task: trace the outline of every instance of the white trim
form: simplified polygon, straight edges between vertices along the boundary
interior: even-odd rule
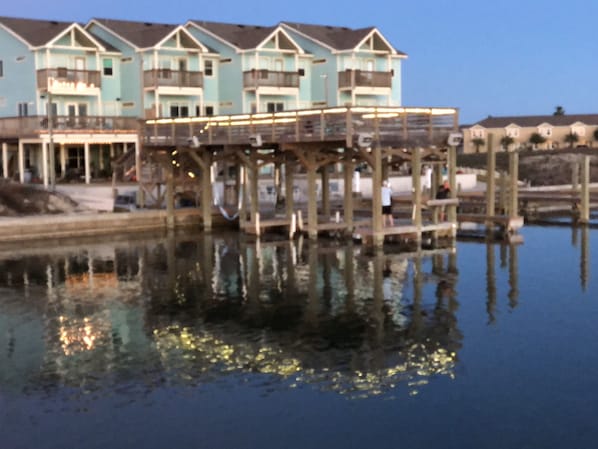
[[[74,23],[68,27],[61,33],[57,35],[51,41],[47,42],[45,46],[51,46],[54,48],[59,48],[62,46],[54,46],[53,43],[60,39],[68,33],[72,32],[76,29],[85,35],[90,41],[96,45],[96,47],[77,47],[74,45],[64,47],[72,49],[72,48],[93,49],[97,51],[106,51],[106,48],[102,45],[87,31],[77,23]],[[72,37],[74,38],[74,34]]]
[[[199,49],[203,52],[207,52],[209,50],[199,41],[187,30],[183,26],[179,25],[172,32],[167,35],[152,48],[169,48],[162,45],[174,36],[176,34],[180,31],[185,33],[190,39],[198,45]],[[187,51],[191,49],[196,50],[196,48],[190,47],[177,46],[178,49]],[[177,43],[180,44],[180,41],[177,37]]]

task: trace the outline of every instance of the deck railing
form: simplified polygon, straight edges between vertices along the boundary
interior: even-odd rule
[[[91,116],[54,116],[52,119],[52,130],[56,133],[108,132],[137,132],[140,126],[138,118],[131,117]],[[0,137],[7,138],[14,138],[35,137],[48,132],[49,124],[47,116],[28,116],[24,117],[18,117],[0,118]]]
[[[99,71],[89,70],[78,70],[63,68],[50,68],[37,70],[37,87],[42,90],[48,90],[51,86],[50,79],[60,83],[73,83],[75,88],[80,83],[89,87],[101,88],[101,77]]]
[[[282,87],[299,88],[299,72],[272,71],[263,69],[257,70],[252,70],[243,72],[243,85],[245,88],[270,87]]]
[[[392,88],[392,72],[371,71],[355,70],[348,69],[338,73],[338,81],[340,89],[348,88],[353,89],[357,87],[388,88]]]
[[[203,72],[195,71],[180,71],[168,69],[155,69],[144,71],[144,87],[181,87],[202,88],[204,84],[203,79]]]
[[[303,110],[239,115],[147,120],[143,129],[144,145],[157,147],[172,146],[246,145],[256,147],[282,144],[292,142],[334,142],[343,147],[365,146],[368,141],[378,144],[399,147],[429,146],[433,145],[446,146],[447,138],[450,133],[456,131],[458,126],[458,111],[452,108],[363,107],[342,107],[325,109]]]

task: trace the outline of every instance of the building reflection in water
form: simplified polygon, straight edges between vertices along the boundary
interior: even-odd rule
[[[329,241],[248,241],[235,233],[147,238],[134,242],[100,244],[89,241],[76,242],[70,247],[32,249],[31,253],[0,252],[0,330],[0,386],[13,391],[56,391],[69,386],[85,391],[125,384],[127,389],[145,391],[163,383],[200,385],[234,373],[252,380],[254,375],[267,375],[268,382],[283,388],[308,384],[356,397],[370,396],[405,387],[413,395],[435,375],[454,377],[462,340],[457,321],[458,299],[457,253],[454,247],[408,253],[391,250],[368,253],[359,245]],[[487,245],[488,315],[492,322],[497,295],[494,277],[494,246]],[[517,254],[515,245],[509,248],[510,306],[517,306]]]

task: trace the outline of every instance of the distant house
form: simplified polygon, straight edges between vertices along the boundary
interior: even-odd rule
[[[580,115],[554,115],[530,116],[489,117],[472,125],[463,128],[463,149],[464,153],[486,152],[488,147],[488,136],[492,135],[493,146],[496,151],[505,150],[501,144],[505,136],[511,137],[512,141],[509,146],[508,150],[519,148],[528,148],[540,150],[582,146],[593,147],[598,127],[598,114],[582,114]]]
[[[312,57],[304,51],[282,26],[261,26],[223,23],[191,20],[186,25],[189,32],[218,52],[220,56],[218,67],[219,91],[219,113],[224,114],[268,112],[278,112],[284,110],[311,108],[310,71]]]
[[[368,106],[378,105],[383,106],[400,106],[402,102],[401,63],[408,56],[393,47],[376,27],[357,29],[341,27],[282,22],[281,26],[308,52],[313,55],[311,75],[312,95],[312,107],[324,105],[335,106],[346,104]]]
[[[0,138],[2,142],[2,171],[5,177],[17,176],[23,183],[27,177],[41,178],[47,183],[49,170],[54,169],[63,177],[70,176],[89,182],[93,174],[110,167],[110,160],[117,151],[123,151],[128,144],[137,145],[137,122],[121,118],[118,103],[121,92],[120,84],[112,82],[119,75],[120,52],[114,47],[90,33],[77,23],[0,17],[0,120]],[[49,151],[56,145],[55,153],[48,157]],[[49,168],[49,162],[53,160],[56,166]]]
[[[122,114],[147,118],[166,117],[185,117],[212,114],[217,97],[216,87],[205,81],[214,78],[213,66],[219,57],[189,33],[187,29],[180,25],[176,25],[95,18],[86,25],[86,30],[108,42],[121,52],[122,72],[120,78],[122,89],[121,101],[124,106]]]

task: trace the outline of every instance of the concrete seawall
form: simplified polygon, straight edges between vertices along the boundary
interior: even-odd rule
[[[101,235],[145,232],[167,230],[167,215],[165,210],[144,210],[130,213],[85,213],[33,216],[0,218],[0,242],[13,242],[43,239],[55,239]],[[175,210],[175,226],[178,228],[187,226],[199,229],[201,225],[200,210],[190,209]]]

